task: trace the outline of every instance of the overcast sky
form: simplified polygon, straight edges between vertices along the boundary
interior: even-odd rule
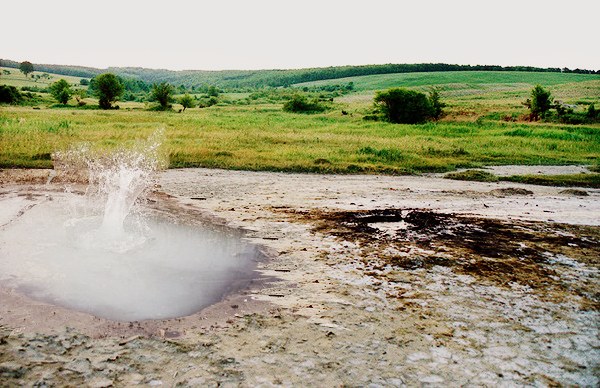
[[[168,1],[114,0],[14,0],[1,3],[2,35],[0,39],[0,58],[37,63],[82,65],[103,68],[111,66],[129,66],[153,68],[210,70],[225,69],[299,68],[344,65],[439,62],[462,64],[527,65],[532,66],[582,68],[600,70],[599,30],[600,0],[414,0],[410,1],[396,0],[172,0]]]

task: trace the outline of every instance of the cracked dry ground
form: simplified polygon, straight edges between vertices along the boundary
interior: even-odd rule
[[[262,288],[247,291],[244,300],[260,302],[263,308],[250,312],[245,306],[223,302],[233,311],[227,319],[209,326],[192,317],[183,325],[176,320],[162,320],[155,331],[129,328],[92,334],[68,328],[45,334],[4,326],[0,330],[0,385],[112,386],[144,385],[219,386],[294,385],[345,386],[448,386],[469,385],[598,386],[600,347],[598,334],[600,227],[541,222],[494,219],[415,208],[384,207],[364,210],[286,203],[286,195],[277,201],[257,195],[241,198],[229,192],[224,182],[185,191],[167,183],[163,190],[178,195],[183,207],[208,209],[231,225],[246,229],[246,237],[278,253],[272,260],[261,264],[263,274],[280,278]],[[182,335],[168,339],[169,329]]]

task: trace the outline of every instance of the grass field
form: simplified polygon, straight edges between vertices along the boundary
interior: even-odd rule
[[[469,72],[450,71],[452,72],[382,74],[343,78],[302,83],[293,86],[317,86],[353,83],[356,91],[364,91],[380,90],[395,87],[421,87],[438,86],[443,90],[460,90],[467,91],[471,89],[492,89],[500,84],[503,89],[530,87],[539,84],[546,86],[578,82],[600,80],[600,75],[575,74],[571,73],[529,72],[473,71]]]
[[[504,122],[501,117],[508,113],[526,113],[521,102],[530,89],[524,86],[521,94],[498,89],[513,87],[511,83],[496,82],[496,87],[477,94],[469,92],[481,79],[478,73],[470,83],[468,74],[456,74],[454,85],[465,84],[452,95],[445,95],[448,114],[441,122],[418,125],[400,125],[362,120],[363,114],[368,111],[372,100],[365,92],[351,94],[337,99],[332,110],[321,114],[307,115],[282,112],[280,104],[235,105],[188,109],[183,113],[146,111],[141,103],[119,103],[122,109],[109,111],[69,108],[0,107],[0,167],[52,167],[51,154],[86,141],[96,148],[114,148],[133,144],[136,140],[147,137],[158,128],[165,128],[164,151],[169,157],[171,167],[190,167],[195,166],[255,170],[355,173],[399,173],[449,171],[459,167],[472,167],[503,164],[596,164],[600,155],[600,125],[562,125],[547,123]],[[549,74],[554,77],[553,89],[569,97],[568,101],[599,102],[600,81],[572,74]],[[523,85],[536,84],[541,73],[531,73],[530,80],[522,74],[509,75],[524,78]],[[433,79],[448,78],[449,74],[430,73]],[[561,76],[566,76],[562,85],[556,79]],[[351,113],[342,116],[341,109]],[[96,102],[88,99],[88,107]]]

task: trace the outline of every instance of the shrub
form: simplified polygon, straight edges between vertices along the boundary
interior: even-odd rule
[[[195,104],[195,102],[192,96],[187,93],[185,95],[180,98],[179,103],[183,106],[183,110],[184,112],[186,108],[192,108]]]
[[[570,124],[583,124],[589,121],[585,114],[575,113],[571,112],[567,112],[560,116],[560,119],[559,117],[561,123]]]
[[[208,98],[204,98],[200,99],[199,104],[198,104],[200,108],[204,108],[209,107],[215,105],[219,103],[219,99],[216,97],[212,96]]]
[[[16,87],[7,85],[0,85],[0,103],[17,104],[23,100],[23,96]]]
[[[553,99],[550,92],[545,90],[542,86],[536,85],[532,90],[531,94],[530,107],[531,114],[533,118],[537,120],[539,117],[544,118],[549,110],[552,108]]]
[[[588,119],[595,120],[599,115],[599,111],[596,110],[594,105],[593,103],[589,105],[586,115]]]
[[[21,91],[33,92],[42,93],[49,93],[49,88],[45,87],[33,86],[22,86],[21,89]]]
[[[212,85],[208,87],[207,93],[209,97],[218,97],[220,93],[219,89],[215,86]]]
[[[309,101],[305,96],[300,94],[296,94],[289,100],[283,105],[283,110],[287,112],[302,113],[313,113],[325,111],[326,107],[319,103],[318,100],[313,100]]]
[[[64,105],[67,103],[73,93],[69,84],[66,80],[62,79],[53,83],[49,88],[50,92],[55,99],[60,103]]]
[[[432,109],[432,118],[437,119],[441,118],[443,114],[443,109],[447,105],[441,101],[441,96],[437,88],[430,88],[429,99]]]
[[[378,91],[375,96],[374,101],[377,110],[382,113],[386,120],[392,123],[401,123],[410,124],[421,123],[426,121],[434,116],[434,110],[430,100],[425,94],[415,91],[399,88],[395,88],[384,91]]]

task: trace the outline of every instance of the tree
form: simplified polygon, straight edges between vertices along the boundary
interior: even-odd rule
[[[119,98],[123,95],[124,87],[118,77],[111,73],[105,73],[98,76],[93,79],[93,89],[96,95],[99,99],[99,106],[103,109],[110,109],[113,103],[119,100]]]
[[[187,93],[185,95],[180,98],[179,103],[183,106],[183,110],[184,112],[186,108],[192,108],[195,104],[195,102],[192,96]]]
[[[174,91],[174,87],[166,82],[161,83],[152,85],[151,98],[159,103],[162,110],[165,110],[170,108],[169,104],[173,99],[172,95]]]
[[[531,115],[536,121],[539,117],[544,118],[553,105],[552,106],[553,99],[550,92],[545,90],[542,86],[536,85],[532,90],[531,94],[530,107]]]
[[[219,94],[219,89],[215,86],[212,85],[208,87],[207,93],[210,98],[210,96],[214,97],[218,97],[220,93]]]
[[[416,91],[400,88],[393,88],[385,91],[378,91],[375,96],[374,101],[376,109],[380,111],[389,122],[396,123],[414,124],[424,122],[433,117],[434,117],[434,110],[430,101],[426,95]]]
[[[432,86],[429,93],[429,99],[432,109],[432,117],[436,120],[440,118],[443,114],[443,109],[447,105],[441,101],[441,96],[438,89]]]
[[[27,79],[28,74],[32,73],[34,71],[34,67],[32,63],[28,61],[24,61],[20,63],[19,68],[19,69],[25,76]]]
[[[55,99],[61,104],[66,105],[68,101],[71,97],[73,93],[71,87],[67,81],[63,79],[59,79],[61,80],[54,82],[49,88],[50,92]]]

